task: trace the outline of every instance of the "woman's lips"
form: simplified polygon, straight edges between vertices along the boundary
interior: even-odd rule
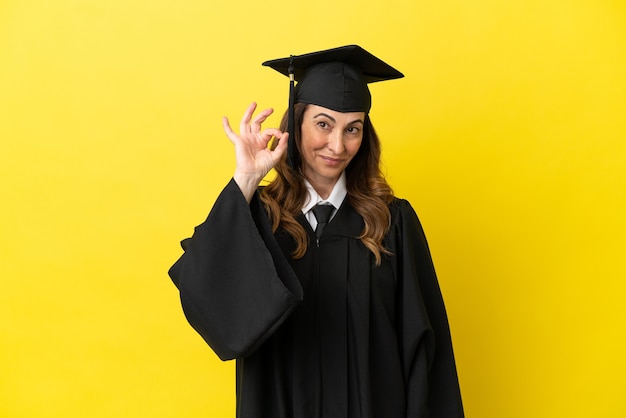
[[[321,157],[326,164],[336,166],[336,165],[340,165],[343,161],[342,159],[338,159],[324,156],[321,156]]]

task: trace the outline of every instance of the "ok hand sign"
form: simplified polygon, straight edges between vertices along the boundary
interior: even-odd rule
[[[240,123],[240,134],[233,132],[227,117],[223,117],[223,124],[226,134],[235,147],[236,161],[236,170],[233,178],[248,201],[252,198],[260,181],[271,170],[284,154],[287,148],[288,133],[275,128],[267,128],[262,130],[261,125],[273,112],[271,108],[263,110],[252,120],[252,116],[257,106],[253,101],[248,107]],[[273,150],[267,146],[273,137],[277,138],[277,145]]]

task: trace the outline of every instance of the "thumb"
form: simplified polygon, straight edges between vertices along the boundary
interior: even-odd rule
[[[288,147],[288,142],[289,134],[285,131],[279,138],[277,145],[273,151],[275,161],[278,161],[285,153]]]

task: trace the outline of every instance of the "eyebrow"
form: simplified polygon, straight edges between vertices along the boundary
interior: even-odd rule
[[[317,115],[313,116],[313,119],[320,117],[325,117],[329,119],[334,123],[336,122],[335,118],[325,113],[321,112],[322,113],[316,114]],[[351,125],[355,123],[359,123],[364,124],[364,121],[360,119],[355,119],[355,120],[348,123],[348,125]]]

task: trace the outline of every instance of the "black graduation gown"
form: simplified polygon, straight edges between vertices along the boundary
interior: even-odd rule
[[[306,255],[296,261],[290,255],[295,247],[292,238],[284,231],[272,233],[268,218],[257,195],[249,205],[232,179],[220,195],[206,221],[195,229],[193,237],[182,242],[184,253],[170,270],[170,276],[179,289],[183,310],[189,322],[222,360],[237,359],[237,418],[385,418],[464,417],[446,313],[425,237],[415,212],[407,201],[397,199],[390,205],[392,224],[385,243],[393,255],[384,257],[380,266],[376,266],[372,253],[356,238],[362,232],[363,220],[345,200],[317,243],[314,232],[302,214],[298,220],[308,232],[310,241]]]

